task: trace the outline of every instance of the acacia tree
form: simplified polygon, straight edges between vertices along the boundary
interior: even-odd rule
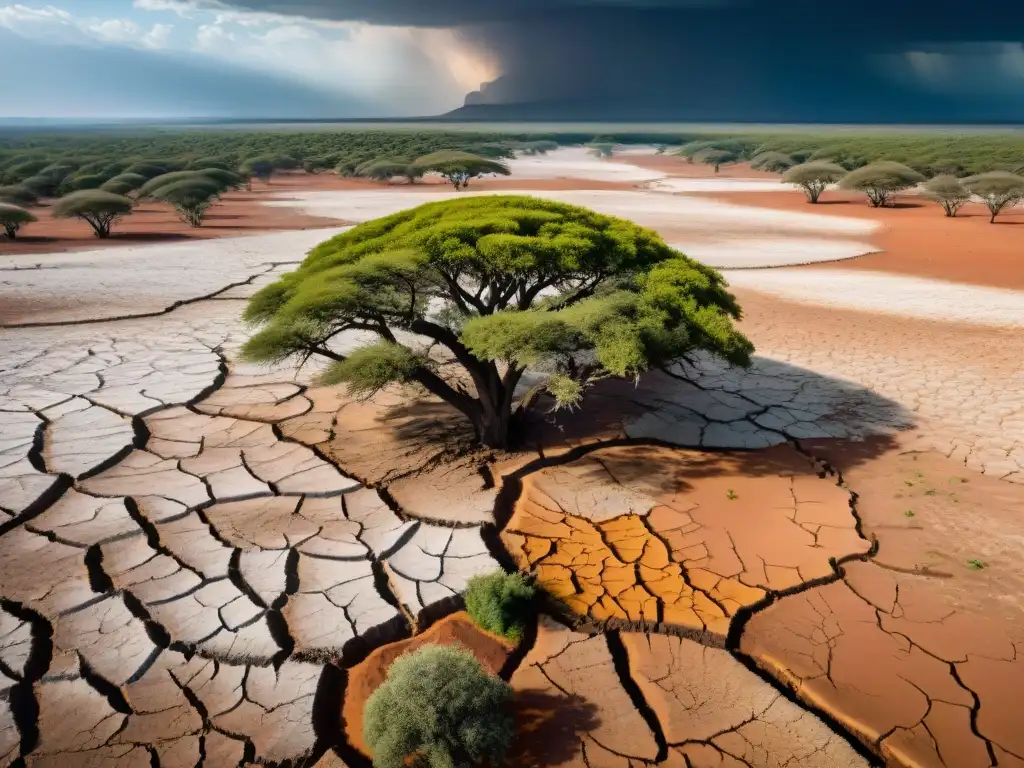
[[[38,202],[38,196],[33,192],[27,188],[20,185],[8,185],[4,186],[0,186],[0,202],[22,207],[34,205]]]
[[[263,326],[244,347],[245,358],[258,362],[306,361],[316,355],[332,362],[321,379],[325,385],[346,384],[351,393],[366,397],[393,383],[416,384],[457,408],[472,424],[479,440],[491,447],[506,448],[540,393],[548,392],[557,407],[575,407],[592,384],[608,376],[637,377],[645,371],[703,350],[738,365],[748,365],[753,346],[731,325],[741,311],[719,273],[680,254],[648,229],[578,207],[528,197],[481,196],[427,204],[361,225],[316,247],[298,269],[254,295],[246,311],[246,320]],[[378,339],[349,353],[338,352],[331,340],[348,331],[369,331]],[[528,367],[547,377],[530,392],[517,394],[517,388]]]
[[[765,171],[775,173],[782,173],[788,170],[797,163],[792,157],[781,152],[771,151],[767,151],[758,154],[752,159],[750,165],[752,169]]]
[[[415,176],[418,171],[420,177],[423,173],[421,169],[414,169],[408,161],[399,159],[384,159],[375,161],[360,166],[357,171],[361,176],[378,181],[388,181],[397,176],[403,176],[412,181],[409,174]]]
[[[239,166],[239,173],[243,175],[247,180],[247,187],[251,192],[251,178],[257,178],[269,185],[276,168],[275,161],[272,157],[261,156],[247,159]]]
[[[417,171],[438,173],[459,191],[468,187],[470,180],[486,174],[511,175],[507,166],[497,161],[464,152],[442,151],[418,158],[412,165]]]
[[[801,187],[809,202],[815,205],[826,188],[840,179],[846,174],[846,170],[840,166],[833,163],[814,161],[795,166],[783,174],[781,181]]]
[[[701,151],[695,155],[695,159],[705,164],[712,165],[715,173],[719,173],[720,166],[724,164],[735,162],[737,157],[734,153],[727,150],[710,148]]]
[[[592,154],[593,154],[601,158],[609,158],[613,156],[614,150],[614,146],[612,143],[604,142],[596,142],[590,144]]]
[[[971,199],[971,193],[957,177],[950,175],[940,175],[928,180],[923,187],[923,195],[939,203],[943,208],[947,217],[955,217],[959,209]]]
[[[22,225],[37,221],[37,218],[30,212],[18,206],[5,203],[0,203],[0,225],[3,229],[7,238],[10,240],[16,239],[17,234]]]
[[[853,170],[840,180],[840,186],[845,189],[861,191],[867,195],[872,207],[883,207],[898,192],[912,187],[924,180],[923,175],[905,165],[889,161],[880,161]]]
[[[963,180],[964,186],[974,195],[982,199],[990,211],[990,223],[994,223],[997,216],[1006,209],[1014,206],[1024,199],[1024,178],[1015,174],[1003,171],[993,171],[969,177]]]
[[[207,210],[219,197],[222,188],[211,180],[203,177],[195,177],[178,180],[152,191],[150,195],[153,199],[168,203],[174,207],[183,221],[194,227],[201,227]]]
[[[96,237],[105,238],[109,236],[111,227],[115,221],[131,212],[134,203],[129,198],[100,190],[83,190],[66,195],[55,202],[52,209],[52,215],[56,218],[79,218],[90,224]]]
[[[500,766],[514,736],[514,718],[511,708],[512,690],[508,683],[489,673],[470,652],[461,648],[436,645],[427,645],[395,660],[388,669],[386,679],[371,695],[364,706],[363,737],[373,756],[373,768],[465,768],[482,765]]]
[[[690,164],[694,163],[696,155],[700,152],[714,147],[715,142],[706,140],[697,140],[685,143],[676,151],[676,155],[686,158]]]

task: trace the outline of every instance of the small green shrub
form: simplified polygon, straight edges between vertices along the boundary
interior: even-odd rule
[[[473,577],[469,580],[464,596],[467,610],[475,623],[484,630],[500,635],[516,642],[520,640],[533,612],[534,587],[520,574],[507,574],[501,570]]]
[[[514,734],[514,718],[511,710],[512,690],[508,683],[490,674],[470,652],[460,648],[429,645],[397,659],[390,667],[385,681],[367,700],[364,710],[363,737],[372,754],[374,768],[454,768],[458,766],[501,765]]]

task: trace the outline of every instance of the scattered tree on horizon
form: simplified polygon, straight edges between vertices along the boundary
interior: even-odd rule
[[[133,207],[132,199],[100,190],[85,190],[72,193],[61,198],[54,203],[52,211],[53,218],[79,218],[89,223],[97,238],[105,238],[109,236],[112,225],[120,218],[130,213]]]
[[[865,193],[873,207],[883,207],[896,193],[913,187],[925,179],[923,175],[903,164],[889,161],[882,161],[863,166],[850,172],[840,180],[840,186],[845,189],[859,191]]]
[[[813,204],[818,203],[820,197],[827,187],[841,179],[846,173],[845,169],[833,163],[819,162],[810,162],[795,166],[783,174],[782,182],[798,186],[804,191],[808,201]]]
[[[470,421],[479,440],[490,448],[508,448],[540,395],[546,391],[558,409],[576,407],[592,384],[609,377],[635,378],[649,370],[702,350],[741,367],[748,364],[753,347],[731,324],[741,311],[719,273],[682,255],[649,230],[578,207],[529,197],[481,196],[431,203],[355,227],[317,246],[298,269],[258,292],[248,304],[246,320],[263,326],[242,349],[246,359],[255,362],[306,361],[314,355],[333,361],[320,380],[325,385],[346,384],[352,394],[366,397],[392,384],[418,385],[453,406]],[[344,355],[331,347],[332,339],[349,330],[371,331],[378,339]],[[547,375],[531,392],[517,399],[516,388],[529,367]]]
[[[997,216],[1008,208],[1012,208],[1024,199],[1024,178],[1016,174],[1003,171],[993,171],[972,176],[962,180],[963,185],[974,195],[980,198],[985,204],[990,212],[990,223],[994,223]]]
[[[773,173],[783,173],[797,164],[793,157],[781,152],[767,151],[758,154],[753,157],[750,164],[751,168],[755,170],[761,170]]]
[[[952,175],[940,175],[928,180],[923,186],[923,195],[939,203],[942,207],[947,217],[955,217],[959,209],[971,199],[971,193],[957,177]]]
[[[512,708],[513,691],[508,683],[487,671],[471,652],[459,647],[427,645],[396,659],[388,669],[385,681],[368,698],[363,711],[363,738],[372,755],[374,768],[462,768],[502,765],[515,733],[515,723]]]
[[[159,187],[148,194],[152,199],[167,203],[174,207],[183,221],[194,227],[201,227],[208,208],[219,198],[222,188],[213,180],[200,176],[176,180],[167,185]]]
[[[397,159],[382,159],[360,166],[357,170],[358,175],[377,181],[390,182],[394,177],[401,176],[408,178],[407,173],[412,172],[411,163],[405,160]]]
[[[271,184],[271,180],[276,168],[274,159],[266,156],[260,156],[245,160],[239,167],[239,171],[247,180],[247,189],[251,190],[251,179],[256,178],[267,184]]]
[[[594,142],[589,145],[593,154],[601,158],[609,158],[613,156],[615,147],[614,144],[606,142]]]
[[[3,228],[6,238],[10,240],[15,240],[19,229],[25,224],[37,221],[37,217],[30,212],[16,205],[0,202],[0,227]]]
[[[471,179],[490,174],[509,176],[510,172],[509,167],[495,160],[474,155],[470,153],[442,151],[418,158],[411,164],[415,169],[423,173],[432,172],[439,174],[455,187],[456,191],[467,188]]]
[[[721,149],[708,148],[697,153],[693,158],[703,163],[712,166],[716,174],[719,173],[720,165],[736,162],[737,158],[736,154],[730,151]]]
[[[691,165],[695,162],[695,156],[700,152],[705,150],[714,148],[715,141],[705,140],[698,140],[685,143],[676,151],[676,155],[686,158]]]
[[[558,149],[560,145],[557,142],[549,140],[537,140],[539,141],[527,142],[519,147],[519,151],[524,155],[532,156],[539,155],[543,156],[550,152]]]

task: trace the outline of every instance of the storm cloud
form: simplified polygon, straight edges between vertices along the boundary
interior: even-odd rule
[[[1024,37],[1024,7],[999,0],[952,1],[871,0],[825,3],[811,0],[418,0],[232,0],[231,5],[256,10],[370,24],[456,28],[465,42],[496,61],[502,76],[472,100],[480,104],[519,104],[521,114],[560,118],[868,122],[916,122],[1010,121],[1024,119],[1024,73],[1020,42]]]

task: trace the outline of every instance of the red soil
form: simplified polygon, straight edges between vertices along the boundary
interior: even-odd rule
[[[504,665],[513,649],[506,640],[479,629],[465,612],[458,612],[436,623],[425,632],[412,638],[383,646],[372,653],[362,662],[349,670],[344,705],[342,711],[342,722],[350,744],[368,757],[369,752],[362,738],[363,718],[363,708],[368,698],[384,681],[391,664],[402,655],[427,645],[460,646],[472,652],[485,668],[496,674]]]
[[[171,207],[162,203],[146,202],[115,224],[110,237],[102,240],[95,238],[88,224],[78,219],[53,219],[49,204],[31,208],[40,221],[24,226],[15,242],[0,237],[0,255],[63,252],[159,242],[185,241],[255,234],[272,231],[335,227],[342,224],[334,219],[308,215],[296,208],[268,206],[263,203],[289,198],[297,193],[357,189],[419,192],[450,190],[448,183],[437,177],[423,179],[415,184],[390,184],[357,179],[346,179],[332,173],[316,174],[295,173],[275,177],[270,185],[255,181],[251,191],[243,190],[226,193],[210,210],[202,227],[194,228],[183,222]],[[475,190],[506,190],[633,189],[632,183],[585,181],[575,179],[520,179],[499,177],[476,180],[470,187]]]
[[[945,217],[939,205],[917,196],[904,196],[897,200],[894,207],[872,208],[863,196],[842,192],[827,192],[818,205],[809,205],[800,191],[713,193],[713,197],[735,203],[775,209],[828,214],[879,221],[885,226],[865,239],[877,245],[881,252],[830,264],[815,264],[812,268],[855,269],[878,271],[1021,290],[1024,284],[1024,208],[1017,208],[1000,216],[994,224],[989,224],[989,213],[983,205],[971,203],[963,207],[956,218]]]

